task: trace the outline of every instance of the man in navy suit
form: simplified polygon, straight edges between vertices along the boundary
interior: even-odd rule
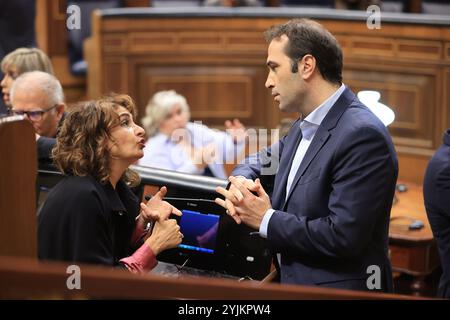
[[[276,253],[281,283],[339,288],[343,289],[392,291],[391,265],[388,256],[388,233],[390,212],[398,173],[397,157],[389,134],[382,122],[342,84],[342,51],[335,38],[321,25],[311,20],[299,19],[269,29],[265,34],[269,44],[267,63],[269,71],[266,83],[281,111],[300,112],[302,116],[295,122],[287,135],[269,148],[264,149],[234,169],[228,190],[218,187],[216,191],[224,196],[226,200],[216,199],[217,203],[226,208],[229,215],[238,223],[242,222],[259,231],[260,236],[266,238],[272,252]]]
[[[446,298],[450,298],[450,129],[444,134],[443,143],[430,161],[425,174],[424,183],[424,200],[428,218],[435,238],[437,243],[443,272],[439,285],[438,292],[438,296]]]

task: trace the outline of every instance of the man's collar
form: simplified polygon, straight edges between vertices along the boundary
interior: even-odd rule
[[[329,111],[339,98],[341,95],[345,90],[346,86],[342,83],[340,87],[329,97],[320,105],[311,112],[304,120],[305,121],[309,123],[314,124],[317,126],[319,126]]]

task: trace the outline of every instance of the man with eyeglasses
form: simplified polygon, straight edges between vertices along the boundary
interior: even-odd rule
[[[58,130],[64,119],[65,115],[65,109],[64,96],[61,84],[53,75],[40,71],[33,71],[21,74],[14,82],[10,93],[12,108],[11,112],[15,115],[22,115],[31,122],[35,130],[38,150],[38,157],[39,163],[45,163],[50,162],[51,150],[55,144],[55,140]]]

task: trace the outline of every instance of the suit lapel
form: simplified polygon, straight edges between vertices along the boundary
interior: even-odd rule
[[[329,138],[330,134],[327,130],[320,126],[319,127],[305,155],[295,176],[289,191],[289,195],[286,198],[286,203],[290,197],[295,186],[300,178],[304,173],[309,166],[311,162]]]
[[[272,200],[272,207],[281,209],[283,203],[285,199],[285,192],[287,180],[294,156],[302,137],[300,125],[300,121],[296,121],[291,130],[292,130],[286,138],[285,145],[283,149],[282,154],[280,159],[279,170],[275,177],[274,190],[277,190],[279,192],[275,192]]]
[[[323,120],[316,133],[305,155],[295,176],[287,197],[285,202],[280,203],[284,203],[283,208],[284,208],[301,176],[305,173],[311,162],[316,156],[321,149],[328,140],[331,135],[330,131],[335,127],[345,110],[350,106],[351,102],[355,99],[355,96],[347,87],[330,110]],[[290,166],[287,170],[286,178],[281,186],[286,188],[287,175],[289,174]],[[285,195],[285,191],[279,193]],[[296,147],[293,152],[295,155]],[[284,198],[279,200],[284,200]]]

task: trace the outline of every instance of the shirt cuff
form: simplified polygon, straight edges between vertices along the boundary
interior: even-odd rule
[[[157,264],[156,256],[148,245],[144,244],[137,250],[134,254],[128,257],[124,258],[120,260],[126,267],[130,271],[133,273],[142,274],[147,273],[154,268]]]
[[[270,220],[275,210],[271,208],[267,210],[261,222],[259,230],[259,235],[264,238],[267,238],[268,225]]]

